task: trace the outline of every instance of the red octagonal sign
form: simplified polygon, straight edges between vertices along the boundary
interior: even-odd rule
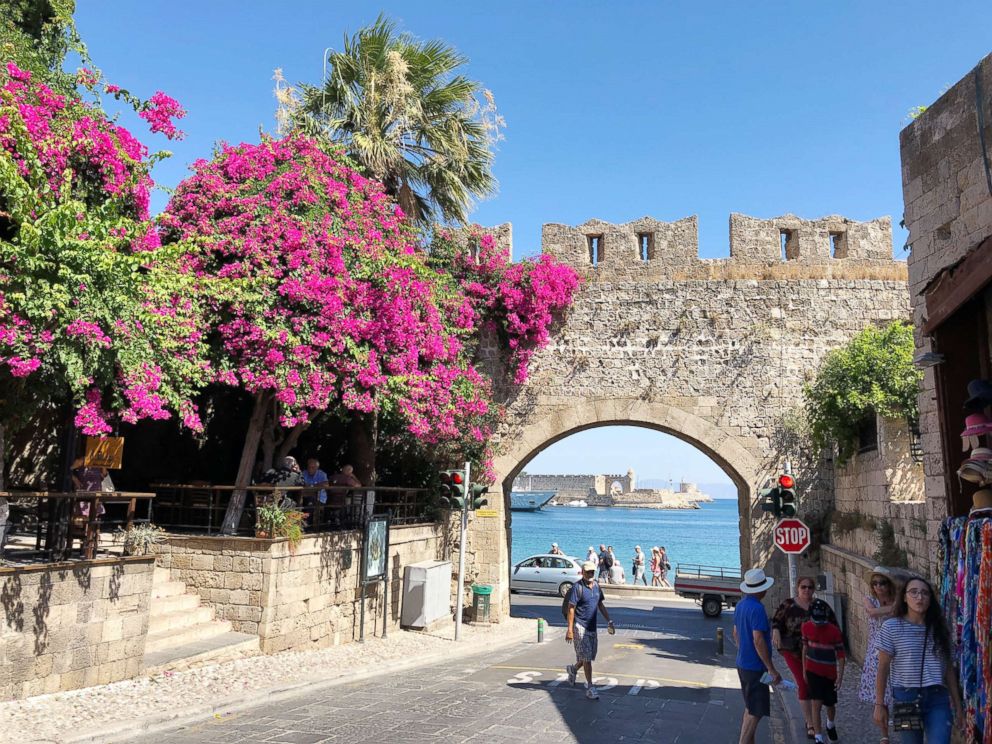
[[[809,528],[802,520],[795,518],[783,518],[774,527],[773,534],[775,545],[783,552],[789,554],[798,554],[804,552],[809,546],[811,542],[811,533]]]

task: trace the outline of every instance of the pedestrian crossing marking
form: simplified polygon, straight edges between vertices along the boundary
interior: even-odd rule
[[[561,668],[551,668],[529,667],[502,665],[493,665],[493,669],[533,672],[553,672],[558,675],[561,671]],[[710,683],[678,679],[658,677],[657,681],[699,688],[710,688]],[[603,672],[601,676],[608,676],[618,678],[641,679],[640,675],[625,674],[610,672],[609,673]]]

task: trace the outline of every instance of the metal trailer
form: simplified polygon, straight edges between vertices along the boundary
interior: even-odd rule
[[[681,597],[695,599],[701,606],[705,616],[711,618],[719,617],[724,607],[733,609],[743,596],[740,587],[742,577],[739,569],[680,563],[676,566],[674,590]]]

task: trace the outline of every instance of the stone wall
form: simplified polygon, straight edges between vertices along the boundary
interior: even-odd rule
[[[864,598],[869,592],[870,571],[876,564],[863,556],[836,546],[823,546],[821,550],[821,570],[832,573],[834,580],[835,594],[840,596],[843,604],[843,624],[851,655],[862,665],[867,646],[868,630],[867,618],[863,604]]]
[[[862,557],[867,561],[907,567],[924,574],[929,574],[929,548],[927,532],[923,466],[912,459],[910,429],[904,419],[887,419],[878,417],[878,449],[856,454],[844,466],[837,469],[834,482],[834,511],[830,518],[830,543]]]
[[[0,699],[15,699],[119,681],[138,675],[142,669],[154,564],[154,557],[126,558],[0,568],[0,595],[4,616],[0,631]]]
[[[235,630],[258,635],[263,653],[324,647],[356,640],[360,634],[360,605],[361,532],[337,532],[304,538],[292,553],[286,540],[170,536],[166,542],[156,547],[159,564],[201,596],[203,603],[214,607],[218,618],[230,620]],[[450,559],[452,548],[449,529],[440,525],[393,526],[390,531],[390,564],[389,613],[390,629],[399,629],[403,566],[419,561]],[[383,630],[382,583],[367,588],[365,632],[368,637]]]
[[[695,218],[666,223],[645,219],[617,226],[593,220],[577,227],[546,225],[543,249],[574,266],[585,280],[565,321],[553,333],[549,345],[533,356],[529,380],[522,388],[505,390],[505,417],[499,429],[494,468],[506,498],[514,477],[549,443],[590,427],[615,424],[640,425],[678,436],[713,457],[739,488],[741,559],[744,566],[768,564],[771,570],[785,576],[784,562],[771,549],[771,522],[757,505],[756,491],[795,451],[785,419],[799,404],[801,388],[829,351],[843,345],[867,325],[909,318],[905,264],[891,260],[891,235],[887,218],[861,223],[834,217],[804,222],[790,216],[770,221],[735,216],[732,238],[734,257],[717,260],[698,259]],[[490,520],[473,526],[472,540],[482,539],[495,547],[476,568],[484,582],[498,584],[497,612],[508,611],[510,513],[497,526]],[[822,517],[832,499],[831,480],[818,463],[795,462],[803,506]],[[800,240],[799,258],[781,261],[781,239],[774,262],[769,241],[787,223],[795,226]],[[846,231],[847,257],[829,257],[829,232]],[[589,238],[602,236],[602,258],[594,267],[589,260]],[[645,258],[638,246],[647,233],[651,250]]]
[[[900,134],[905,225],[909,231],[909,286],[918,352],[932,351],[931,338],[920,331],[927,318],[924,291],[941,271],[955,264],[992,233],[992,198],[979,136],[975,73],[979,74],[984,90],[983,110],[985,142],[992,143],[992,55],[988,55],[972,71],[946,92]],[[948,510],[934,368],[926,369],[920,397],[920,426],[923,436],[926,507],[925,516],[930,547],[930,561],[935,563],[938,529]]]
[[[552,490],[570,494],[577,493],[582,493],[581,499],[591,491],[600,494],[608,494],[614,481],[620,483],[622,492],[626,493],[634,489],[635,476],[632,470],[625,475],[600,474],[594,475],[574,474],[558,475],[521,473],[514,481],[512,490],[523,491],[537,490],[542,491],[548,491]]]

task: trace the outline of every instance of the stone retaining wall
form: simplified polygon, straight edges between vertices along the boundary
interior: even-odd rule
[[[862,666],[867,645],[868,629],[867,618],[863,605],[863,598],[868,594],[870,573],[875,564],[871,559],[832,545],[823,545],[821,549],[821,564],[823,571],[832,573],[834,578],[835,594],[842,596],[844,605],[843,620],[851,654]]]
[[[142,668],[154,563],[154,557],[128,557],[66,563],[0,568],[0,601],[5,616],[0,627],[0,699],[15,699],[119,681],[139,675]]]
[[[360,592],[361,532],[337,532],[304,538],[292,553],[286,540],[170,536],[166,542],[156,547],[159,565],[170,570],[172,578],[182,581],[199,594],[204,604],[214,607],[218,618],[229,620],[237,631],[258,634],[263,653],[324,647],[356,640],[360,634]],[[420,561],[450,559],[452,549],[449,530],[441,524],[392,527],[390,534],[389,630],[399,629],[403,566]],[[367,590],[365,634],[381,633],[383,624],[382,583]]]

